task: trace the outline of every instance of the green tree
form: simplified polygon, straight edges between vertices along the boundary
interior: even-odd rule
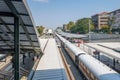
[[[37,26],[37,29],[40,35],[42,35],[44,28],[43,26]]]
[[[90,30],[93,31],[94,31],[94,26],[92,22],[92,20],[90,20]]]
[[[77,21],[73,27],[71,27],[70,31],[71,29],[71,32],[75,33],[79,33],[83,34],[88,33],[89,29],[89,19],[90,21],[90,29],[93,30],[94,30],[94,26],[93,26],[91,18],[84,18],[77,20]]]
[[[111,17],[109,17],[108,21],[108,25],[110,28],[110,32],[115,31],[111,29],[113,28],[112,27],[115,23],[115,17],[113,16]]]
[[[67,25],[67,30],[69,30],[75,25],[73,21],[70,21]]]
[[[108,25],[105,25],[101,26],[100,32],[101,31],[104,33],[110,33],[110,27]]]
[[[82,33],[87,33],[88,31],[88,19],[86,18],[82,18],[84,19],[81,19],[76,22],[76,26],[78,27],[77,30],[77,32],[84,34]]]
[[[72,33],[76,33],[77,31],[77,27],[75,25],[71,27],[70,30]]]

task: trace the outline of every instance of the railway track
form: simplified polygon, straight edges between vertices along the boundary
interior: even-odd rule
[[[4,70],[9,64],[10,66],[10,64],[12,57],[13,56],[9,56],[5,59],[7,60],[3,62],[0,62],[0,70]]]
[[[65,58],[61,49],[60,47],[59,50],[59,51],[63,61],[65,68],[68,78],[68,80],[75,80],[75,79],[70,69],[70,66],[67,62]]]
[[[13,74],[14,70],[12,67],[12,63],[11,62],[12,56],[8,56],[6,59],[6,62],[0,62],[0,80],[13,80],[14,76],[14,72]],[[22,76],[26,76],[30,73],[28,71],[21,67],[20,68],[20,72],[21,78]],[[21,54],[20,59],[20,63],[22,63],[23,58]]]
[[[69,80],[85,80],[82,73],[81,73],[79,69],[78,71],[78,69],[73,62],[69,56],[68,54],[67,56],[67,53],[60,44],[60,42],[58,38],[56,37],[55,37],[57,44],[59,48],[59,51],[63,61],[64,65],[66,69],[67,75]]]

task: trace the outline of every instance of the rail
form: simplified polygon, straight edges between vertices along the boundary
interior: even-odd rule
[[[0,80],[2,79],[3,80],[9,80],[12,75],[13,74],[7,71],[0,71]]]
[[[75,79],[70,69],[70,67],[65,58],[61,49],[60,47],[59,50],[59,51],[63,61],[65,67],[66,73],[67,71],[68,80],[75,80]]]
[[[30,72],[24,69],[25,68],[20,67],[20,72],[21,78],[23,76],[27,76],[29,73]],[[9,80],[14,80],[14,74],[12,74]],[[5,80],[6,80],[6,79],[5,78]]]
[[[30,72],[25,69],[21,67],[20,66],[20,70],[22,74],[20,75],[25,75],[26,77],[29,73]]]

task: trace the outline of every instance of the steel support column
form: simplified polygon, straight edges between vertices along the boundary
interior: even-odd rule
[[[14,18],[14,61],[15,59],[14,64],[14,71],[15,69],[14,76],[14,80],[19,80],[19,71],[20,73],[19,68],[19,58],[20,50],[19,43],[20,45],[19,40],[19,18],[15,17]]]

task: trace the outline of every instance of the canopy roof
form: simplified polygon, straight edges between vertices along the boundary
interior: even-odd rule
[[[26,2],[26,0],[0,0],[0,53],[8,53],[13,52],[14,46],[14,18],[15,16],[19,18],[19,23],[20,39],[20,51],[24,52],[28,52],[32,51],[37,53],[40,52],[40,48],[37,35],[38,35],[37,31],[35,27],[33,19],[28,6]]]
[[[59,34],[65,37],[70,38],[86,38],[87,36],[83,34],[75,34],[63,32],[61,29],[59,29],[57,30],[58,34]]]

